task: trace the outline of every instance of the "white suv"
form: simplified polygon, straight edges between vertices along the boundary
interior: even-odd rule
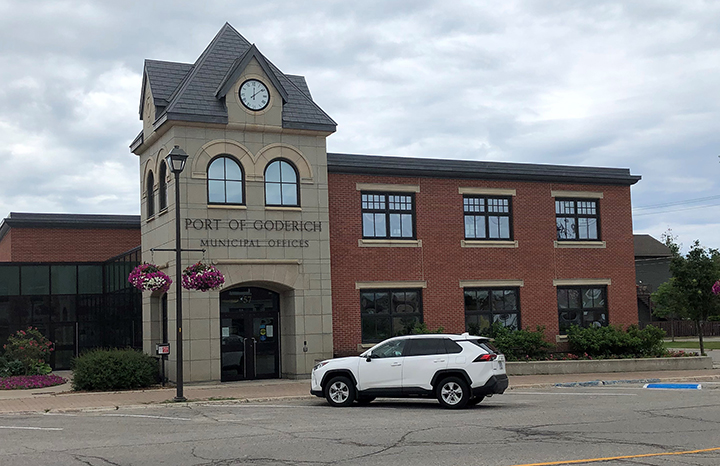
[[[336,407],[349,406],[355,401],[361,404],[369,403],[377,397],[410,397],[415,396],[436,397],[442,406],[449,408],[461,408],[479,403],[486,396],[503,393],[509,385],[505,369],[505,358],[492,347],[487,338],[465,334],[459,335],[426,334],[395,337],[382,342],[358,356],[326,360],[316,364],[312,371],[311,394],[326,398],[329,404]]]

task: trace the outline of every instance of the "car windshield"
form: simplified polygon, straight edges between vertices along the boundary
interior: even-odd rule
[[[382,344],[374,349],[373,349],[369,356],[375,358],[380,358],[397,357],[402,356],[402,352],[406,342],[406,340],[395,340]]]

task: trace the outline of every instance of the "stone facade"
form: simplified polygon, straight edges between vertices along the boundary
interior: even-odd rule
[[[225,276],[225,284],[221,291],[183,291],[184,377],[186,381],[221,380],[221,345],[220,292],[242,286],[254,286],[274,291],[280,294],[279,334],[280,338],[280,375],[291,378],[308,376],[315,360],[332,356],[332,321],[326,139],[331,132],[283,127],[284,97],[257,58],[252,58],[236,78],[224,98],[227,114],[227,124],[179,121],[169,121],[160,126],[145,122],[141,142],[134,150],[139,157],[142,192],[142,260],[158,262],[174,280],[174,253],[151,250],[175,248],[175,183],[173,174],[167,171],[167,209],[158,211],[159,174],[166,155],[177,144],[190,156],[180,177],[181,248],[197,250],[183,253],[183,268],[200,260],[214,264]],[[217,156],[227,156],[239,163],[243,171],[244,202],[240,205],[212,204],[208,202],[207,166]],[[278,159],[288,161],[297,169],[299,188],[299,206],[266,206],[264,174],[268,163]],[[151,353],[162,340],[161,297],[145,293],[144,302],[144,349]],[[239,86],[248,79],[260,80],[270,91],[270,102],[262,111],[250,111],[238,99]],[[175,285],[168,293],[168,324],[171,349],[167,376],[174,380]],[[155,198],[156,213],[149,215],[147,181],[152,172],[156,185],[149,194]],[[154,118],[155,110],[144,108],[143,114]],[[146,98],[143,105],[152,105],[153,98]]]

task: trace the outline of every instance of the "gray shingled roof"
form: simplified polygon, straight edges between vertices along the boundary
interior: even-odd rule
[[[169,98],[192,68],[192,64],[152,60],[145,60],[145,71],[151,87],[156,106],[167,106]]]
[[[646,234],[633,234],[634,244],[634,254],[636,258],[641,257],[672,257],[672,251],[667,246],[650,235]]]
[[[424,177],[499,180],[542,181],[572,183],[633,185],[642,178],[636,175],[631,175],[629,169],[537,164],[423,158],[349,154],[327,153],[328,172],[339,173]]]
[[[158,119],[164,117],[170,120],[193,121],[226,124],[228,120],[224,99],[217,99],[216,93],[233,66],[250,48],[251,44],[227,23],[226,23],[193,65],[147,60],[145,67],[153,95],[157,99],[167,100],[169,105],[156,115]],[[268,61],[269,66],[274,76],[287,93],[287,101],[283,107],[282,126],[288,128],[335,131],[336,123],[312,100],[304,78],[297,76],[288,77]]]
[[[312,99],[312,97],[304,76],[294,75],[287,75],[286,73],[286,77],[299,89],[309,98]]]

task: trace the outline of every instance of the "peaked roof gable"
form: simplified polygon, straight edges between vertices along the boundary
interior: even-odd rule
[[[288,97],[287,92],[274,73],[270,68],[267,61],[254,44],[252,44],[242,57],[236,60],[221,83],[216,93],[216,98],[223,98],[239,78],[253,58],[255,58],[264,72],[270,80],[283,99],[283,103],[287,103]]]
[[[143,118],[143,111],[146,88],[146,83],[149,82],[153,97],[155,107],[164,107],[168,105],[170,97],[193,67],[193,64],[171,62],[146,59],[144,65],[143,82],[141,94],[139,111],[141,121]]]
[[[193,68],[171,96],[166,112],[168,118],[219,123],[227,123],[227,113],[223,103],[214,96],[219,82],[223,79],[234,60],[245,53],[250,47],[250,43],[233,28],[229,23],[225,24],[194,64]]]
[[[227,22],[221,29],[194,64],[176,63],[146,60],[140,106],[141,116],[145,95],[145,85],[148,81],[157,107],[156,123],[162,124],[165,120],[175,120],[227,124],[228,119],[224,96],[251,59],[256,59],[283,98],[282,127],[335,132],[337,124],[313,101],[303,76],[286,76]],[[142,131],[131,147],[142,144]]]
[[[673,255],[670,248],[650,235],[646,234],[633,234],[634,244],[634,249],[635,257],[665,257],[669,258]]]

